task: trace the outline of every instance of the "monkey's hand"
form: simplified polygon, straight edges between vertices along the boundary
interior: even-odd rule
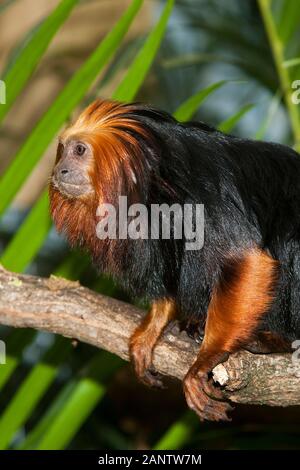
[[[152,365],[152,361],[154,346],[150,341],[149,343],[149,337],[142,335],[133,335],[130,342],[130,356],[132,361],[134,365],[135,371],[139,379],[144,383],[153,387],[165,388],[164,387],[160,374],[156,373]]]

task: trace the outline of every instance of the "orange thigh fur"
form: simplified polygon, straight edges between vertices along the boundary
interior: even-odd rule
[[[208,310],[204,339],[199,352],[197,359],[189,371],[183,383],[188,404],[202,419],[221,420],[227,419],[228,404],[221,402],[213,401],[214,394],[220,400],[220,393],[209,383],[207,374],[219,363],[227,359],[228,354],[235,351],[250,341],[253,336],[261,318],[268,309],[273,299],[277,273],[277,262],[266,253],[258,249],[252,249],[241,257],[228,260],[219,283],[213,294]]]

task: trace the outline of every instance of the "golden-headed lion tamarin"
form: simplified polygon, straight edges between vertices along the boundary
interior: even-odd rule
[[[204,330],[204,336],[197,359],[184,380],[184,390],[188,404],[203,419],[217,420],[226,419],[230,405],[222,399],[222,393],[210,381],[209,372],[239,347],[261,352],[286,350],[300,334],[299,296],[300,278],[300,214],[300,156],[288,147],[277,144],[257,142],[226,135],[202,123],[179,123],[168,114],[142,104],[122,104],[117,102],[97,100],[88,107],[60,137],[56,162],[50,185],[51,212],[57,229],[64,232],[72,245],[78,244],[89,250],[98,269],[113,275],[134,296],[147,298],[151,303],[150,311],[130,341],[130,350],[137,374],[145,382],[159,386],[160,380],[151,369],[153,350],[166,325],[175,318],[182,317],[199,324]],[[98,206],[107,203],[118,209],[119,196],[125,196],[130,204],[180,206],[201,204],[204,208],[204,243],[201,249],[191,250],[186,247],[187,235],[175,236],[175,219],[171,220],[170,237],[102,238],[97,236]]]

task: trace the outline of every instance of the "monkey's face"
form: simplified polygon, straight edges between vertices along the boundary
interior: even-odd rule
[[[93,150],[90,144],[78,139],[73,137],[60,141],[58,146],[56,163],[52,174],[51,181],[52,185],[65,196],[69,198],[76,198],[85,196],[93,193],[93,188],[89,172],[93,158]]]
[[[79,199],[83,202],[92,205],[102,202],[114,203],[117,194],[134,194],[135,199],[138,192],[138,183],[141,187],[145,171],[145,162],[142,147],[142,141],[149,141],[148,133],[134,115],[134,106],[111,101],[97,100],[82,112],[76,121],[62,133],[57,153],[57,158],[51,181],[51,188],[57,191],[66,199]]]

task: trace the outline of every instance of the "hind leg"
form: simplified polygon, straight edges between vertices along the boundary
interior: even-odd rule
[[[184,391],[188,405],[196,412],[201,419],[216,420],[229,420],[227,413],[231,408],[229,404],[222,400],[222,394],[209,379],[208,375],[216,365],[226,360],[229,353],[236,351],[249,342],[257,329],[260,319],[269,307],[273,299],[277,264],[270,256],[258,249],[253,249],[246,253],[238,259],[229,260],[224,268],[222,277],[219,284],[212,297],[208,310],[204,339],[197,358],[184,380]]]

